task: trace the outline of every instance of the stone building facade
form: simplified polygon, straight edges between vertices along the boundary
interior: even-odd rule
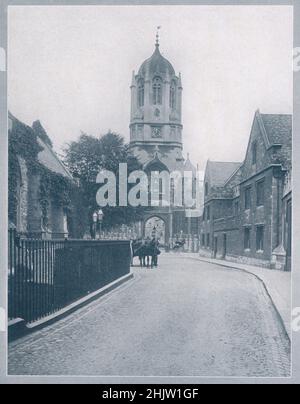
[[[66,179],[71,184],[75,186],[74,179],[53,150],[50,139],[49,141],[38,133],[37,128],[41,123],[37,122],[31,127],[21,122],[9,112],[9,139],[22,141],[26,137],[32,139],[38,151],[36,158],[36,165],[35,170],[31,169],[31,160],[23,156],[30,153],[23,153],[22,146],[16,147],[10,156],[15,162],[13,169],[10,173],[10,176],[15,176],[14,186],[9,189],[9,199],[15,202],[15,209],[9,208],[9,222],[11,227],[15,228],[19,233],[29,237],[56,238],[61,238],[68,237],[69,233],[68,224],[70,212],[62,204],[58,204],[50,195],[46,201],[48,214],[46,220],[41,200],[41,185],[42,177],[41,173],[44,169],[56,176]]]
[[[282,241],[283,249],[283,257],[286,256],[286,270],[291,270],[292,262],[292,219],[292,172],[291,170],[286,174],[283,192],[282,205],[282,215],[283,237]]]
[[[291,266],[291,210],[292,192],[291,187],[292,115],[261,114],[258,110],[254,118],[244,163],[207,162],[204,183],[205,188],[204,213],[201,222],[201,235],[202,253],[218,258],[226,258],[256,265],[289,270]]]
[[[185,160],[182,153],[183,149],[182,132],[183,128],[182,121],[182,93],[183,89],[180,72],[177,76],[172,65],[160,52],[158,38],[157,38],[154,52],[151,57],[142,63],[136,75],[133,71],[131,86],[130,141],[130,146],[134,156],[138,159],[147,175],[154,171],[161,172],[179,172],[184,176],[183,172],[189,172],[191,176],[190,184],[192,196],[195,195],[197,177],[196,168],[191,162],[189,157]],[[141,225],[143,236],[152,236],[153,228],[158,230],[158,236],[163,244],[168,244],[169,240],[180,234],[198,235],[199,225],[199,217],[184,206],[176,206],[171,198],[171,206],[164,207],[160,202],[159,206],[149,208],[144,215]]]

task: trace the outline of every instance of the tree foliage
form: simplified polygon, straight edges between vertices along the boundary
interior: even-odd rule
[[[64,149],[65,157],[65,162],[74,177],[78,178],[84,197],[83,203],[88,213],[91,222],[93,212],[99,209],[96,200],[96,194],[100,184],[96,184],[96,177],[101,170],[105,169],[115,173],[118,180],[119,163],[127,163],[128,169],[128,173],[141,168],[136,158],[131,155],[128,144],[126,144],[123,137],[116,133],[112,132],[108,133],[98,138],[83,132],[77,141],[73,141]],[[104,216],[103,225],[107,228],[120,224],[129,224],[141,218],[142,208],[124,207],[119,207],[117,202],[117,207],[110,207],[108,206],[103,208]]]

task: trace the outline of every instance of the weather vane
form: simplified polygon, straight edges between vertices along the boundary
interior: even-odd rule
[[[156,45],[159,46],[159,31],[161,28],[161,26],[157,26],[156,37]]]

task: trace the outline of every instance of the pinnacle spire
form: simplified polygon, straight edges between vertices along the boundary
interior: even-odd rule
[[[182,82],[181,73],[179,73],[179,78],[178,85],[179,89],[182,89]]]
[[[135,87],[135,72],[133,69],[132,74],[131,87]]]

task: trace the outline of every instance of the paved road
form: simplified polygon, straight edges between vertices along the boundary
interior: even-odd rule
[[[9,374],[52,375],[71,374],[75,375],[180,376],[287,376],[289,372],[289,342],[272,305],[261,283],[253,276],[237,271],[170,254],[160,258],[160,268],[155,270],[135,268],[135,278],[108,295],[94,302],[70,316],[47,328],[10,344],[9,355]]]

